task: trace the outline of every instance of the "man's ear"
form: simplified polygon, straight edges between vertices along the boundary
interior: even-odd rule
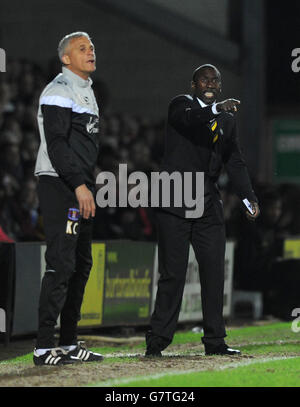
[[[195,89],[196,84],[195,83],[192,79],[191,84],[191,88],[194,89]]]
[[[64,65],[69,65],[70,63],[70,59],[68,55],[66,54],[62,56],[62,61]]]

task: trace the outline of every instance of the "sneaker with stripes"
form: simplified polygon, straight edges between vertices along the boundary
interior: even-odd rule
[[[78,358],[72,355],[71,355],[63,349],[61,348],[53,348],[53,349],[46,351],[44,354],[40,355],[34,348],[34,353],[33,358],[34,364],[38,366],[45,365],[53,366],[79,363],[83,362]]]
[[[85,345],[84,341],[79,341],[75,349],[68,352],[68,355],[81,359],[82,362],[87,362],[102,361],[104,358],[101,354],[93,352],[87,349]]]

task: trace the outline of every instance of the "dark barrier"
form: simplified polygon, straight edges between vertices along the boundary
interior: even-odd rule
[[[15,244],[9,243],[0,243],[0,339],[4,338],[4,343],[7,344],[11,335],[12,325],[13,301],[14,297],[15,255]]]
[[[186,276],[186,280],[183,295],[181,308],[179,316],[179,322],[183,322],[200,321],[202,318],[202,311],[201,290],[199,274],[199,266],[192,246],[190,245],[188,264]],[[230,317],[231,313],[232,287],[234,255],[234,249],[235,243],[232,241],[226,241],[225,260],[225,268],[224,291],[223,313],[224,317]],[[154,264],[153,281],[152,306],[151,314],[154,310],[155,300],[157,289],[157,285],[159,277],[158,266],[157,251]]]
[[[44,247],[39,243],[31,243],[16,243],[15,258],[15,270],[16,275],[15,284],[15,299],[12,334],[24,334],[36,332],[38,324],[38,303],[41,280],[41,271],[42,265],[41,249]]]
[[[115,326],[126,325],[144,325],[149,323],[151,312],[151,306],[154,302],[154,297],[156,293],[157,267],[155,259],[157,243],[118,240],[102,242],[92,242],[93,267],[86,288],[81,313],[82,317],[78,328]],[[28,242],[24,243],[7,244],[0,246],[2,253],[0,257],[1,263],[0,307],[6,311],[7,326],[6,341],[13,335],[36,333],[38,325],[38,304],[42,277],[45,270],[45,262],[44,255],[46,247],[44,243],[37,243]],[[181,321],[193,321],[201,319],[200,287],[199,281],[195,284],[197,271],[195,261],[191,259],[190,271],[187,275],[186,290],[182,310]],[[230,316],[233,244],[228,243],[226,251],[225,295],[224,316]],[[58,328],[60,323],[58,319]]]
[[[142,324],[148,322],[150,314],[155,243],[145,242],[119,241],[109,241],[107,242],[93,242],[92,248],[93,264],[89,280],[86,287],[84,299],[81,310],[81,320],[79,324],[79,328],[119,325],[124,324]],[[7,255],[5,256],[12,271],[4,273],[11,276],[15,273],[15,291],[10,301],[14,304],[12,329],[8,334],[17,335],[36,333],[38,325],[38,305],[41,281],[45,270],[45,264],[44,255],[46,247],[44,243],[25,242],[6,246],[15,249],[9,261]],[[6,294],[13,290],[2,289]]]
[[[270,275],[268,287],[266,290],[264,301],[264,306],[268,312],[274,316],[285,320],[289,320],[293,319],[292,312],[295,308],[300,308],[300,296],[299,292],[300,282],[300,259],[288,259],[275,262],[272,267]]]

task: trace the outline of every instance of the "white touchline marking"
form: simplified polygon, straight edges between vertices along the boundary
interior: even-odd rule
[[[253,342],[237,344],[233,344],[237,348],[243,346],[256,346],[269,345],[278,344],[282,345],[289,344],[299,344],[299,340],[287,339],[286,340],[264,341]],[[134,353],[116,352],[104,354],[102,355],[106,358],[114,358],[137,357],[144,357],[144,349],[141,353]],[[164,356],[173,357],[183,357],[204,356],[204,352],[192,352],[178,353],[166,351],[162,351]],[[5,365],[17,364],[18,363],[22,364],[23,362],[19,360],[15,361],[16,360],[5,360],[0,362],[0,366]]]
[[[141,376],[131,377],[120,379],[115,379],[101,383],[92,385],[96,387],[110,387],[119,384],[127,384],[137,380],[142,381],[146,381],[150,379],[157,379],[168,376],[179,375],[183,375],[191,373],[203,372],[208,371],[205,369],[201,370],[197,369],[191,369],[187,370],[177,370],[159,373],[145,376]],[[243,367],[248,365],[264,363],[272,361],[299,358],[299,356],[283,356],[281,357],[276,357],[257,359],[253,359],[248,361],[240,362],[232,362],[214,369],[214,371],[219,371],[231,368]]]
[[[141,353],[126,353],[122,352],[116,353],[111,353],[103,354],[104,357],[115,358],[137,357],[144,357],[145,353],[144,351]],[[167,352],[163,351],[163,355],[165,356],[172,357],[176,357],[195,356],[203,356],[204,354],[204,352],[198,352],[185,354],[181,353]]]
[[[299,356],[282,356],[280,357],[274,357],[258,359],[253,359],[248,361],[240,362],[242,363],[233,362],[226,365],[221,366],[215,370],[223,370],[228,368],[232,368],[241,367],[257,363],[265,363],[270,361],[283,360],[290,359],[299,358]]]

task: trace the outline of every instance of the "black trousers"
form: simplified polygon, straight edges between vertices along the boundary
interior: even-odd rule
[[[193,219],[186,219],[162,210],[157,212],[158,247],[158,257],[160,278],[159,279],[154,312],[151,318],[151,331],[147,333],[146,340],[148,347],[155,337],[160,337],[165,341],[157,340],[162,351],[172,340],[175,332],[181,306],[187,270],[190,243],[192,244],[199,267],[201,290],[204,335],[202,339],[204,344],[217,345],[223,343],[226,335],[223,313],[224,277],[225,237],[225,223],[221,221],[211,200],[205,206],[204,214],[201,218]],[[220,212],[222,203],[218,202]]]
[[[59,177],[41,176],[39,179],[38,192],[43,220],[47,247],[45,255],[46,269],[42,282],[39,303],[39,311],[38,332],[36,344],[36,348],[48,348],[55,347],[54,334],[57,321],[60,314],[60,336],[59,345],[69,345],[77,343],[77,324],[80,319],[80,310],[86,285],[92,265],[91,245],[92,237],[92,219],[86,220],[79,216],[78,203],[74,193]]]

